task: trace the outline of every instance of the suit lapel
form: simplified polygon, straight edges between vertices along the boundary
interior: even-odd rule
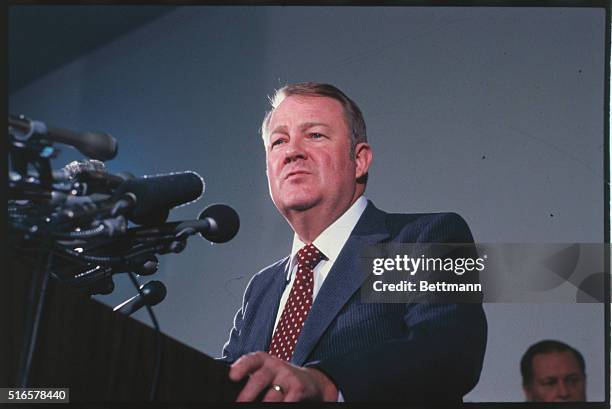
[[[284,262],[280,263],[271,274],[268,292],[265,292],[268,296],[263,297],[258,307],[254,321],[254,334],[250,337],[251,343],[246,346],[247,351],[267,351],[271,341],[275,320],[281,297],[287,283],[286,281],[287,269],[289,265],[289,257]]]
[[[361,250],[366,246],[378,243],[389,237],[389,233],[385,226],[386,213],[379,210],[369,201],[367,207],[343,248],[323,284],[308,315],[295,348],[291,362],[298,365],[302,365],[326,329],[349,299],[360,287],[367,276],[367,272],[360,265]]]

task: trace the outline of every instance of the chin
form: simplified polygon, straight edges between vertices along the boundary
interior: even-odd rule
[[[310,209],[316,205],[318,201],[312,197],[295,197],[288,200],[282,200],[277,203],[281,206],[276,206],[280,209],[284,209],[280,213],[286,213],[292,211],[305,211]]]

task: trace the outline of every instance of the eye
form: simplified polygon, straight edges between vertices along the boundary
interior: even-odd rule
[[[319,139],[324,137],[326,136],[322,134],[317,132],[314,132],[309,134],[310,138],[315,139]]]
[[[281,144],[285,142],[286,141],[282,138],[279,138],[275,140],[271,143],[271,147],[274,147]]]

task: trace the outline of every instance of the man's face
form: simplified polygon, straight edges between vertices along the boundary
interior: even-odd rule
[[[271,197],[276,206],[285,217],[292,212],[299,212],[318,206],[324,209],[346,209],[358,194],[356,179],[367,172],[360,160],[355,161],[350,154],[351,140],[341,104],[332,98],[309,96],[288,96],[274,111],[270,119],[266,144],[267,173]]]
[[[543,402],[582,401],[586,400],[585,386],[586,380],[578,362],[573,353],[569,351],[553,352],[535,355],[532,362],[533,372],[533,379],[530,385],[524,387],[524,391],[528,401]]]

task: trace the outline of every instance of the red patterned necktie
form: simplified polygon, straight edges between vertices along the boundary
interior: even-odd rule
[[[297,255],[298,265],[297,271],[291,291],[273,335],[269,350],[270,354],[286,361],[290,360],[292,356],[301,330],[312,305],[314,284],[313,275],[313,270],[318,263],[324,256],[313,244],[308,244],[298,251]]]

